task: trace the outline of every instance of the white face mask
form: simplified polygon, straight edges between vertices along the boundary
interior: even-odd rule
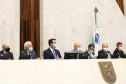
[[[119,47],[119,50],[122,50],[122,47]]]
[[[91,55],[93,52],[93,50],[90,50]]]
[[[28,49],[29,52],[33,51],[33,47],[29,47],[29,51]]]
[[[104,48],[105,51],[108,51],[108,48]]]
[[[77,51],[80,51],[81,49],[81,47],[77,48]]]

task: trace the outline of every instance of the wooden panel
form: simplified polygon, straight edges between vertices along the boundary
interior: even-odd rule
[[[34,19],[35,9],[36,9],[35,4],[35,0],[31,0],[31,10],[32,8],[31,13],[31,19]]]
[[[123,14],[124,14],[124,7],[123,0],[116,0]]]
[[[39,12],[40,14],[39,10],[40,12],[39,8],[40,4],[39,6],[39,0],[20,0],[20,50],[21,52],[24,48],[24,43],[27,41],[31,41],[33,45],[35,51],[36,51],[38,58],[40,54],[40,46],[39,48],[40,44],[40,34],[39,36],[40,30],[39,32],[40,28],[39,23],[40,23],[39,14],[40,16]]]

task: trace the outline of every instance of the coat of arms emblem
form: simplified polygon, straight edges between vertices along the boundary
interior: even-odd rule
[[[102,75],[102,76],[107,83],[111,83],[110,84],[115,82],[116,80],[116,75],[113,67],[112,62],[98,62]]]

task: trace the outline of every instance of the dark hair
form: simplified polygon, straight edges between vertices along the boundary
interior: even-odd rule
[[[91,47],[95,48],[94,44],[90,44],[89,43],[88,48],[92,48]]]
[[[121,42],[117,42],[116,46],[121,45],[123,44]]]
[[[48,43],[50,47],[50,43],[53,43],[53,40],[57,40],[55,39],[49,39]]]

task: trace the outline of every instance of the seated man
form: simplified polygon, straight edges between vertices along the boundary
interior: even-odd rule
[[[117,42],[115,51],[113,53],[113,58],[115,58],[114,55],[119,55],[119,58],[125,58],[124,51],[123,53],[122,47],[122,43],[121,42]]]
[[[74,44],[74,48],[71,52],[83,53],[83,51],[81,51],[80,47],[81,49],[81,44],[77,42],[75,43]]]
[[[49,48],[43,52],[44,56],[44,59],[57,59],[57,56],[60,60],[62,58],[60,54],[59,50],[55,49],[57,47],[56,40],[57,39],[49,39],[48,44],[49,44]]]
[[[4,50],[0,51],[0,53],[8,53],[9,55],[9,59],[13,59],[13,55],[10,51],[10,49],[9,44],[4,43],[2,46],[2,49]]]
[[[31,55],[31,59],[36,59],[37,57],[36,53],[34,52],[36,51],[33,51],[32,43],[29,41],[28,41],[24,43],[24,50],[19,54],[22,55]]]
[[[83,53],[83,51],[81,51],[81,44],[79,42],[75,42],[77,43],[74,43],[74,49],[70,52],[73,52],[78,53],[77,55],[77,59],[79,59],[79,54],[80,53]]]
[[[112,56],[110,51],[108,51],[108,44],[107,43],[103,43],[102,45],[102,49],[98,51],[98,57],[96,58],[101,58],[99,57],[103,54],[106,54],[108,59],[111,59],[111,55]]]
[[[96,59],[97,55],[96,57],[94,53],[93,53],[95,46],[93,44],[89,44],[88,47],[88,49],[84,52],[88,57],[88,59]]]

